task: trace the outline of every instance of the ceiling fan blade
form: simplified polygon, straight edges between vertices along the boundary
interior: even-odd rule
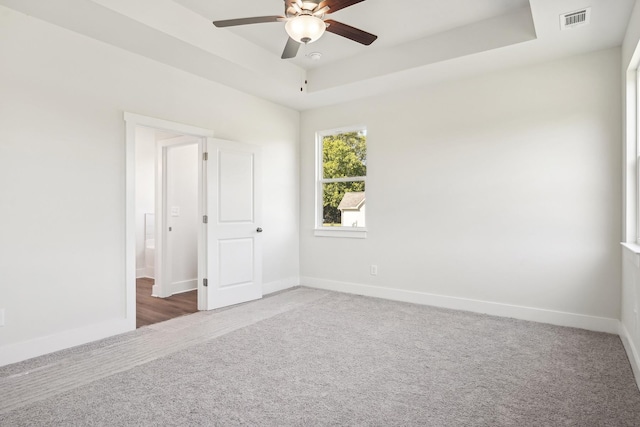
[[[297,54],[298,51],[300,47],[300,43],[299,43],[290,37],[289,37],[286,44],[283,52],[281,58],[284,59],[294,58]]]
[[[353,5],[361,2],[366,0],[322,0],[316,9],[320,9],[328,6],[331,9],[325,13],[329,14],[333,13],[339,10]]]
[[[238,26],[243,25],[260,23],[279,22],[279,20],[283,18],[282,16],[263,16],[259,17],[255,17],[234,19],[215,21],[212,23],[217,27],[223,27]]]
[[[327,13],[330,9],[328,6],[326,6],[322,8],[317,9],[319,8],[314,9],[313,14],[315,16],[319,16]]]
[[[325,23],[328,24],[326,30],[327,31],[341,36],[365,45],[369,45],[377,39],[376,35],[372,34],[356,28],[339,22],[334,20],[325,20]]]

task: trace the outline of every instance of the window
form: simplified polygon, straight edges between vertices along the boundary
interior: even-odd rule
[[[625,108],[625,142],[624,165],[625,170],[624,185],[624,201],[623,205],[624,217],[623,245],[636,254],[640,254],[640,45],[639,43],[635,59],[633,57],[626,72]]]
[[[366,151],[366,129],[362,127],[357,127],[321,132],[317,133],[317,182],[316,235],[323,236],[356,237],[366,237],[366,221],[365,217],[366,205],[365,189],[367,168]]]

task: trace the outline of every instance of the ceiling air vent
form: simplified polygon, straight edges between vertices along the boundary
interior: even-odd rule
[[[562,30],[573,28],[580,26],[585,25],[590,23],[591,13],[591,8],[586,8],[580,10],[560,15],[560,25]]]

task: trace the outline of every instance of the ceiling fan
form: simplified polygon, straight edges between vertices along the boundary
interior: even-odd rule
[[[284,0],[285,6],[285,16],[264,16],[216,21],[212,23],[217,27],[226,27],[260,23],[279,22],[286,22],[285,29],[289,37],[282,54],[282,59],[295,58],[301,44],[306,44],[314,42],[322,36],[325,30],[365,45],[369,45],[376,40],[377,36],[334,20],[324,18],[330,14],[366,0]]]

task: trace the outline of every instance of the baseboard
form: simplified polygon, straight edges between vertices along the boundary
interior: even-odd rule
[[[173,295],[190,291],[197,289],[198,282],[197,278],[193,279],[184,281],[171,283],[169,286],[169,295]]]
[[[354,283],[334,281],[309,277],[301,277],[300,284],[309,287],[387,299],[473,312],[563,326],[572,327],[600,332],[618,334],[620,322],[618,319],[584,315],[543,309],[531,307],[520,306],[448,296],[367,285]]]
[[[637,349],[634,344],[630,334],[624,323],[621,322],[619,328],[619,335],[624,347],[631,365],[635,380],[638,387],[640,390],[640,356]]]
[[[147,277],[147,269],[145,268],[139,268],[137,269],[136,270],[136,278],[143,278]]]
[[[55,334],[4,346],[0,346],[0,366],[15,363],[35,357],[84,344],[127,332],[135,329],[135,318],[133,322],[127,319],[118,319],[97,324],[89,325],[84,327],[66,331]]]
[[[300,285],[300,277],[291,277],[289,278],[283,279],[266,283],[263,283],[262,288],[263,286],[263,295],[271,294],[272,293],[295,287]]]

